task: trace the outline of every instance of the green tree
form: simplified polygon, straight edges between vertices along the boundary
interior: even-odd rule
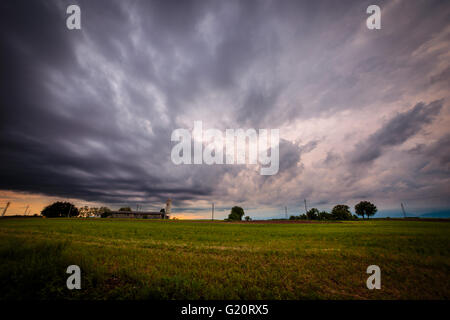
[[[131,212],[132,211],[130,207],[123,207],[118,210],[120,211],[124,211]]]
[[[319,216],[319,210],[316,208],[311,208],[306,214],[308,220],[317,220]]]
[[[106,207],[100,207],[98,211],[99,214],[105,213],[106,212],[110,212],[111,210],[110,208]]]
[[[71,203],[67,202],[63,202],[57,201],[59,202],[54,202],[54,203],[45,207],[41,212],[42,216],[44,216],[48,218],[61,217],[71,217],[78,216],[79,212],[77,208]]]
[[[252,220],[250,216],[245,216],[245,220],[247,221],[251,221]]]
[[[369,217],[374,215],[377,211],[377,207],[372,203],[368,201],[362,201],[355,205],[355,210],[356,214],[362,216],[364,219],[364,215],[365,216]]]
[[[111,215],[111,210],[107,207],[100,207],[98,210],[97,214],[98,214],[103,218],[107,217]]]
[[[337,205],[333,207],[331,214],[334,220],[351,220],[352,218],[351,211],[350,213],[349,206],[345,205]]]
[[[325,211],[321,211],[320,213],[319,211],[318,218],[320,220],[332,220],[332,215],[329,213]]]
[[[231,210],[230,215],[229,213],[228,219],[231,220],[236,221],[236,220],[240,221],[244,215],[244,209],[238,206],[234,206]]]

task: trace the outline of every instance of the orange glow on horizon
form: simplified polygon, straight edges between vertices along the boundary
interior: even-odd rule
[[[99,207],[104,205],[77,199],[56,197],[30,193],[20,192],[5,190],[0,190],[0,208],[4,208],[7,202],[11,202],[7,210],[6,216],[19,215],[23,215],[28,205],[29,207],[27,215],[30,216],[35,214],[39,215],[46,206],[57,201],[67,201],[72,203],[79,208],[86,205],[92,207]],[[196,213],[185,213],[182,212],[178,213],[172,213],[171,218],[174,218],[182,220],[199,219],[209,219],[208,214],[204,215],[200,215]],[[0,214],[4,210],[0,209]]]

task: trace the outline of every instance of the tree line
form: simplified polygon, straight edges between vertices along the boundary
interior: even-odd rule
[[[51,218],[56,217],[85,217],[96,216],[107,217],[111,211],[108,207],[92,207],[90,208],[86,206],[78,208],[71,203],[59,201],[45,207],[41,212],[42,216]],[[290,216],[289,220],[355,220],[359,218],[355,215],[351,214],[349,206],[340,204],[333,207],[331,213],[324,211],[320,211],[316,208],[312,208],[305,213],[298,216]],[[377,212],[377,207],[369,201],[360,201],[355,207],[355,211],[357,215],[368,218]],[[243,207],[234,206],[231,211],[226,221],[241,221],[245,214]],[[130,207],[119,208],[119,211],[131,211]],[[244,217],[248,221],[252,219],[248,216]]]
[[[356,215],[352,215],[350,211],[350,207],[347,205],[340,204],[333,207],[331,213],[324,211],[320,211],[316,208],[312,208],[305,213],[298,216],[290,216],[289,220],[354,220],[358,219],[357,215],[369,218],[369,217],[374,215],[378,211],[376,206],[372,203],[368,201],[360,201],[355,207]]]
[[[72,203],[68,202],[57,201],[47,206],[41,211],[41,215],[48,218],[67,217],[85,217],[83,218],[92,217],[99,217],[106,218],[112,214],[112,210],[109,208],[104,206],[100,207],[90,207],[86,206],[78,208]],[[119,211],[131,212],[132,211],[131,207],[120,207]],[[164,214],[165,210],[164,208],[159,211]]]
[[[112,211],[107,207],[91,207],[85,206],[78,209],[73,203],[67,202],[57,201],[47,206],[41,211],[41,215],[48,218],[65,217],[84,217],[99,216],[103,217],[108,215],[108,213]]]
[[[290,216],[289,220],[354,220],[358,219],[357,215],[367,218],[374,215],[377,211],[377,207],[372,203],[368,201],[360,201],[355,207],[356,215],[352,215],[350,211],[350,207],[346,205],[340,204],[333,207],[331,213],[324,211],[320,211],[316,208],[312,208],[305,213],[297,216],[294,215]],[[243,208],[238,206],[234,206],[231,210],[228,218],[224,221],[241,221],[245,214]],[[245,220],[249,221],[252,219],[248,216],[245,216]]]

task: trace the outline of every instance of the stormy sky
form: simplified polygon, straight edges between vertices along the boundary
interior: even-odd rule
[[[140,204],[147,210],[160,208],[167,198],[172,198],[175,212],[187,217],[208,217],[211,202],[215,202],[220,218],[234,205],[241,205],[251,217],[264,217],[284,214],[285,205],[291,214],[301,214],[305,197],[309,205],[329,210],[334,204],[345,203],[352,207],[361,200],[373,201],[381,211],[398,210],[402,201],[411,211],[424,212],[450,207],[450,4],[446,1],[213,1],[101,1],[41,1],[5,0],[0,5],[0,207],[10,200],[17,206],[10,213],[20,213],[24,205],[33,203],[32,211],[39,212],[50,199],[69,199],[78,205],[101,204],[111,207]],[[280,171],[274,176],[261,176],[254,165],[174,165],[170,159],[172,131],[178,128],[192,129],[194,121],[202,121],[205,128],[280,129]],[[366,27],[367,7],[372,4],[381,6],[381,30],[370,30]],[[72,3],[81,7],[81,30],[68,30],[66,9]]]

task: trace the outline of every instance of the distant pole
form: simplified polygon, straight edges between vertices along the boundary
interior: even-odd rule
[[[28,211],[29,206],[28,204],[24,212],[24,215],[27,215],[27,211]]]
[[[9,200],[6,205],[3,209],[3,211],[1,215],[2,217],[5,216],[7,210],[10,205],[10,204]]]
[[[287,211],[287,206],[285,206],[285,218],[287,219],[288,218]]]
[[[212,203],[212,222],[214,219],[214,203]]]
[[[306,219],[309,220],[307,215],[308,209],[307,211],[307,206],[306,199],[304,199],[305,211]]]
[[[406,218],[406,214],[403,203],[401,203],[402,213],[403,211],[404,218]]]

